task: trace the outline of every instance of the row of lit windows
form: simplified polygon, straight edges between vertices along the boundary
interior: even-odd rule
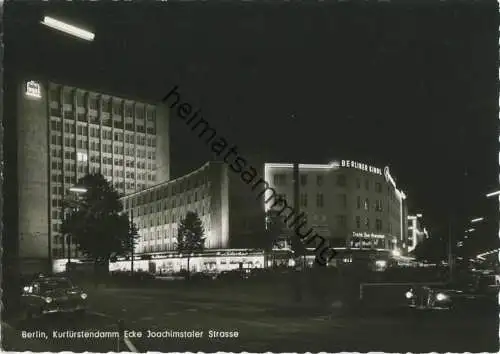
[[[191,196],[191,193],[183,197],[166,199],[160,202],[139,206],[134,208],[134,216],[138,216],[149,215],[155,212],[159,212],[163,210],[167,210],[192,204],[209,197],[208,191],[203,192],[194,192]],[[129,210],[128,206],[124,206],[126,210]],[[202,214],[206,213],[205,209],[203,209]]]
[[[141,104],[129,103],[118,98],[105,98],[97,94],[84,93],[84,92],[68,89],[63,89],[62,92],[63,98],[62,102],[68,105],[72,105],[76,102],[77,107],[84,107],[85,103],[87,103],[90,109],[96,110],[100,107],[102,111],[108,113],[112,112],[118,115],[122,115],[124,110],[126,116],[132,116],[135,108],[136,119],[142,119],[146,116],[147,119],[153,121],[155,118],[155,110],[151,107]],[[61,87],[52,87],[49,92],[52,102],[58,105],[61,98]]]
[[[205,174],[205,176],[200,176],[196,178],[191,177],[185,180],[180,181],[160,188],[156,188],[143,194],[136,196],[129,197],[124,200],[124,204],[126,209],[149,203],[155,201],[172,196],[176,196],[177,194],[181,194],[192,189],[198,188],[199,186],[208,185],[208,178]]]
[[[168,243],[161,245],[158,244],[154,245],[149,245],[141,247],[139,245],[137,252],[141,253],[144,252],[152,252],[171,251],[175,251],[176,249],[176,244],[177,243],[173,242],[172,243]]]
[[[274,185],[278,186],[282,186],[287,184],[287,175],[283,173],[274,174],[273,179]],[[336,185],[343,187],[347,186],[347,177],[343,174],[338,174],[335,181]],[[303,187],[308,184],[309,175],[301,174],[300,177],[300,183]],[[316,175],[316,182],[315,180],[317,186],[324,186],[324,175]],[[382,193],[382,184],[379,182],[375,182],[374,187],[376,192]],[[370,190],[370,180],[366,179],[364,182],[364,186],[366,190]],[[356,178],[356,188],[359,189],[361,188],[361,180],[358,178]],[[391,189],[388,185],[387,190],[390,195]]]
[[[169,212],[162,212],[155,215],[152,214],[153,212],[151,208],[149,215],[147,212],[143,217],[134,218],[134,221],[139,229],[164,225],[174,223],[179,223],[185,216],[181,210],[177,212],[173,209],[170,209]],[[197,213],[200,218],[209,217],[210,208],[205,205],[196,208],[195,207],[193,211]],[[209,224],[209,219],[207,219],[207,223]]]
[[[375,219],[375,231],[380,232],[384,231],[383,230],[382,221],[381,219]],[[363,220],[363,225],[365,229],[370,229],[370,218],[366,217]],[[361,228],[361,217],[356,215],[355,220],[356,228],[359,229]],[[390,222],[388,225],[389,229],[389,232],[392,232],[392,225]]]
[[[50,115],[54,118],[69,120],[83,123],[92,124],[108,127],[113,127],[119,129],[123,129],[134,132],[135,131],[142,133],[155,134],[155,121],[148,122],[146,128],[144,123],[139,120],[133,121],[132,116],[130,119],[126,119],[126,123],[124,124],[122,116],[116,116],[111,117],[108,113],[104,112],[99,116],[97,112],[89,111],[88,114],[81,112],[77,112],[76,114],[70,110],[65,110],[61,113],[60,109],[56,108],[51,108]]]
[[[135,154],[134,148],[126,148],[115,146],[114,153],[118,155],[123,155],[132,158],[152,160],[156,160],[156,152],[151,150],[147,151],[138,149],[137,152],[137,157]],[[91,142],[91,151],[95,152],[96,154],[91,155],[91,162],[99,162],[100,146],[98,142]],[[51,155],[55,158],[62,158],[63,154],[63,150],[59,148],[53,147]],[[66,150],[64,153],[64,158],[74,160],[78,157],[75,151]],[[88,145],[86,141],[84,142],[78,141],[77,148],[88,149]],[[111,145],[103,145],[103,153],[107,153],[112,154]],[[83,158],[78,160],[79,161],[87,162],[87,159],[83,157],[84,155],[79,155]],[[149,167],[152,163],[148,162],[148,169],[155,169],[155,167]],[[68,144],[67,146],[73,148],[72,144],[74,141]],[[87,153],[82,151],[78,153],[87,155]],[[119,165],[118,161],[115,165]],[[146,162],[141,161],[142,164]]]
[[[105,114],[102,115],[100,119],[98,115],[89,113],[88,116],[84,113],[80,112],[76,114],[76,121],[79,122],[89,124],[101,125],[104,127],[112,127],[117,129],[121,129],[127,131],[134,132],[151,134],[156,135],[156,130],[154,126],[154,123],[145,127],[143,123],[137,121],[135,125],[133,121],[123,123],[122,117],[119,117],[119,119],[113,119]],[[64,111],[63,115],[65,120],[75,121],[75,114],[71,111]],[[54,118],[61,118],[61,113],[59,109],[51,108],[50,115]]]

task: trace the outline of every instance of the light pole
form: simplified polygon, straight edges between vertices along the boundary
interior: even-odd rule
[[[135,246],[135,241],[134,237],[135,235],[132,236],[131,255],[131,276],[133,276],[134,270],[134,264]],[[133,225],[134,223],[134,211],[132,207],[131,212],[131,221]]]
[[[451,214],[449,218],[448,231],[448,256],[449,276],[449,281],[451,282],[453,278],[453,249],[452,242],[453,244],[452,227],[452,219]]]
[[[67,218],[67,209],[68,207],[77,209],[83,205],[83,203],[77,199],[75,200],[67,200],[63,201],[63,216],[65,221]],[[67,232],[66,236],[67,252],[67,270],[71,269],[70,268],[71,262],[71,234]],[[74,186],[69,189],[69,192],[75,193],[78,196],[87,192],[87,188],[79,186]],[[63,244],[64,246],[64,241]]]

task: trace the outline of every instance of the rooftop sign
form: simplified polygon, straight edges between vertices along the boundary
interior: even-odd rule
[[[41,87],[39,83],[35,81],[29,81],[26,83],[25,92],[26,96],[32,97],[35,98],[41,98]]]
[[[382,170],[379,168],[365,164],[360,162],[349,160],[341,160],[340,166],[342,167],[359,169],[360,170],[382,175]]]

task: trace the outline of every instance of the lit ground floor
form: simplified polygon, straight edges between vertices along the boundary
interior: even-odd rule
[[[118,271],[130,271],[133,264],[134,271],[143,271],[158,274],[165,274],[174,273],[188,269],[188,258],[191,272],[199,272],[212,271],[216,272],[236,270],[237,269],[245,269],[264,268],[267,261],[267,266],[278,265],[292,265],[290,251],[277,252],[265,256],[263,251],[243,249],[225,249],[223,250],[208,250],[201,253],[194,253],[190,255],[182,255],[173,252],[146,254],[139,254],[135,256],[133,263],[130,257],[125,257],[114,259],[109,263],[109,271],[113,272]],[[65,272],[67,264],[67,259],[59,259],[54,261],[53,272],[58,273]],[[91,263],[82,260],[72,259],[71,262],[77,268],[91,267]]]

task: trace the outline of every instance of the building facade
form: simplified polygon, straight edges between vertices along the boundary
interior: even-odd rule
[[[299,198],[300,212],[304,212],[309,226],[319,235],[330,241],[330,246],[337,247],[391,249],[404,247],[406,236],[405,194],[398,189],[387,167],[383,169],[350,160],[341,160],[326,164],[299,164],[300,179],[299,183],[300,193]],[[264,167],[265,179],[281,198],[285,198],[288,205],[293,205],[293,164],[279,163],[266,163]],[[270,205],[264,207],[269,210]]]
[[[68,247],[60,232],[63,215],[63,200],[71,197],[70,189],[82,177],[88,173],[101,172],[114,186],[118,191],[124,194],[147,188],[169,178],[170,165],[169,158],[168,112],[163,106],[50,82],[31,80],[19,80],[16,84],[16,103],[17,163],[18,188],[17,199],[18,207],[19,256],[25,271],[39,267],[39,263],[67,257]],[[69,249],[72,257],[79,257],[74,244]]]
[[[187,266],[187,258],[179,255],[176,248],[178,227],[180,222],[189,211],[196,212],[201,219],[205,232],[205,251],[193,256],[191,267],[193,271],[216,269],[235,269],[240,263],[245,267],[262,267],[263,255],[254,249],[257,245],[251,242],[257,233],[264,231],[264,215],[257,198],[247,199],[252,191],[243,188],[243,183],[237,178],[231,178],[227,164],[223,162],[208,162],[197,170],[175,179],[160,183],[147,189],[126,195],[122,199],[124,209],[138,228],[139,238],[135,251],[138,267],[144,270],[158,272],[167,272],[177,271]],[[111,265],[110,270],[126,270],[131,268],[130,261],[121,259]]]

